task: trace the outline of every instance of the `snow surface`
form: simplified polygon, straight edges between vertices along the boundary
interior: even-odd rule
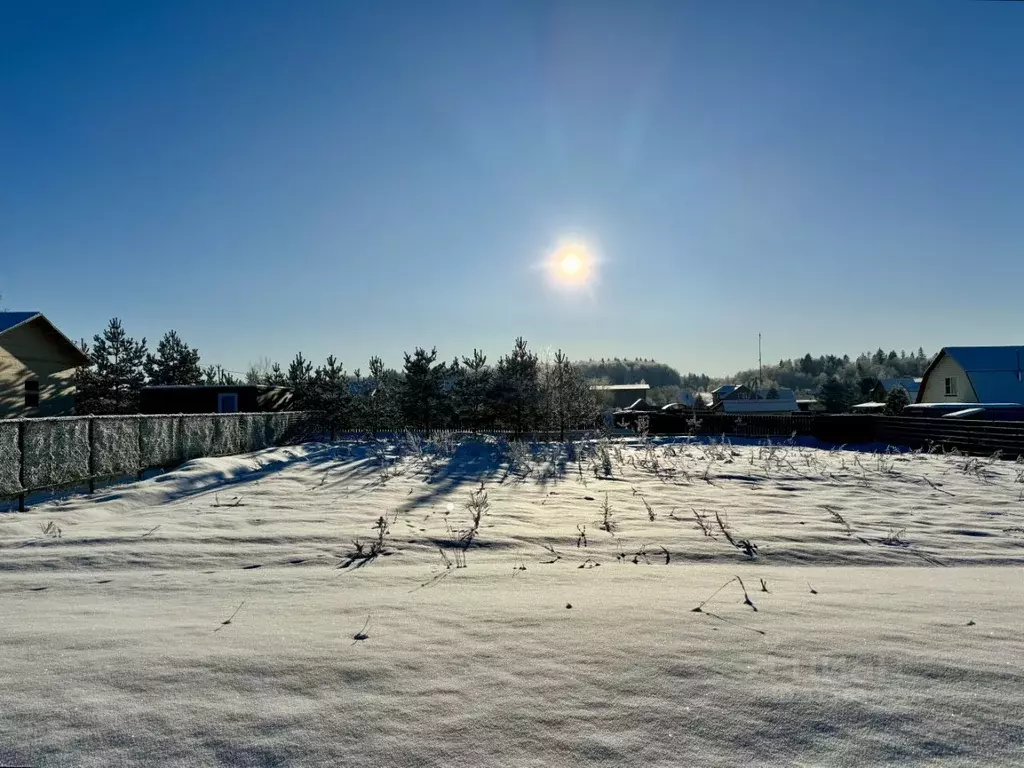
[[[434,447],[357,442],[272,449],[242,456],[194,461],[151,479],[0,516],[0,765],[298,765],[423,766],[1004,764],[1024,763],[1024,507],[1022,465],[953,455],[873,454],[802,447],[633,441],[605,444],[613,474],[604,478],[598,445],[535,447],[472,441]],[[467,501],[482,485],[489,505],[458,569],[453,565],[471,526]],[[358,538],[366,555],[382,514],[390,525],[381,557],[353,557]],[[734,540],[756,545],[756,560],[728,542],[718,519]],[[602,530],[606,493],[611,531]]]

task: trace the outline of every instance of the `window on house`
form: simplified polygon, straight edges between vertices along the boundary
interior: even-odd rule
[[[25,381],[25,407],[39,407],[39,381]]]
[[[958,377],[945,377],[945,394],[947,397],[952,396],[958,396]]]
[[[218,413],[234,413],[238,411],[238,397],[237,393],[220,393],[218,396]]]

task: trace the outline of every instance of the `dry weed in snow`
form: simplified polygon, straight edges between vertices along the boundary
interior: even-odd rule
[[[153,479],[0,514],[0,765],[199,765],[350,764],[398,766],[1019,764],[1024,762],[1024,579],[1024,463],[938,452],[822,450],[790,441],[585,440],[540,446],[483,439],[429,441],[410,435],[396,442],[372,441],[273,449],[248,456],[197,460]]]

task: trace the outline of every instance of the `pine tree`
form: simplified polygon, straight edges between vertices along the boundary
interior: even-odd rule
[[[486,364],[486,355],[474,348],[472,357],[463,356],[461,360],[456,359],[449,368],[450,395],[452,420],[462,428],[475,431],[490,426],[493,416],[493,405],[491,401],[491,391],[492,371]]]
[[[203,370],[203,384],[211,386],[222,386],[226,385],[231,386],[239,384],[239,380],[230,372],[224,369],[222,365],[218,364],[209,366]]]
[[[904,387],[897,385],[890,390],[886,397],[884,413],[890,416],[897,416],[902,415],[904,408],[910,404],[910,399],[909,394]]]
[[[271,366],[269,374],[266,375],[264,383],[269,386],[283,387],[287,386],[288,382],[287,376],[283,372],[279,363],[275,362]]]
[[[103,333],[95,335],[90,354],[94,368],[93,391],[85,399],[90,412],[112,414],[137,412],[139,394],[145,382],[145,374],[143,368],[147,354],[145,338],[137,342],[126,334],[119,318],[112,318]]]
[[[560,348],[556,353],[551,367],[552,375],[548,380],[554,385],[551,400],[554,423],[559,432],[559,440],[565,440],[565,430],[591,426],[597,419],[600,413],[595,393],[589,387],[581,369],[570,361]]]
[[[853,400],[853,395],[850,386],[834,377],[827,380],[821,387],[818,398],[828,411],[832,413],[842,413],[848,410]]]
[[[325,365],[317,368],[310,381],[309,394],[306,406],[321,413],[325,428],[329,431],[332,440],[336,438],[337,433],[344,428],[350,415],[351,399],[348,382],[341,363],[332,355],[327,358]]]
[[[517,436],[536,426],[539,400],[538,365],[538,358],[536,354],[529,351],[526,340],[520,337],[516,339],[513,352],[499,360],[493,383],[494,400],[497,414],[501,420]]]
[[[77,368],[74,374],[75,398],[75,415],[99,413],[103,411],[95,366],[91,364]],[[78,345],[82,352],[91,358],[91,351],[89,345],[85,339],[81,339]]]
[[[399,426],[399,416],[398,397],[400,386],[397,373],[386,369],[381,358],[375,355],[369,359],[369,377],[365,391],[357,398],[360,402],[358,406],[365,413],[366,427],[372,433],[394,429]]]
[[[292,389],[292,409],[297,410],[306,410],[310,408],[312,375],[313,367],[312,362],[306,360],[300,351],[290,364],[286,379],[286,385]]]
[[[434,347],[429,354],[422,348],[417,347],[412,355],[405,352],[404,379],[400,397],[400,405],[407,426],[427,430],[437,427],[444,409],[445,394],[442,387],[446,369],[445,363],[436,364],[437,353]]]
[[[200,357],[197,349],[189,346],[172,330],[165,334],[158,344],[156,356],[150,354],[146,356],[144,367],[150,385],[197,385],[203,382],[203,372],[199,364]]]

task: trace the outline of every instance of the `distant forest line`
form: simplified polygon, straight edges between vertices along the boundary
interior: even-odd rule
[[[658,405],[676,401],[681,391],[709,391],[724,383],[792,389],[800,396],[815,397],[826,389],[835,389],[838,383],[845,390],[846,398],[852,402],[865,399],[880,379],[910,376],[921,377],[933,357],[920,348],[914,352],[878,349],[874,352],[863,352],[855,358],[830,354],[815,356],[809,353],[802,357],[780,360],[776,363],[765,364],[761,372],[756,368],[744,369],[731,376],[717,377],[695,373],[682,373],[667,364],[648,359],[624,359],[618,358],[582,361],[577,363],[587,380],[609,384],[631,384],[644,380],[651,388],[648,399]]]

